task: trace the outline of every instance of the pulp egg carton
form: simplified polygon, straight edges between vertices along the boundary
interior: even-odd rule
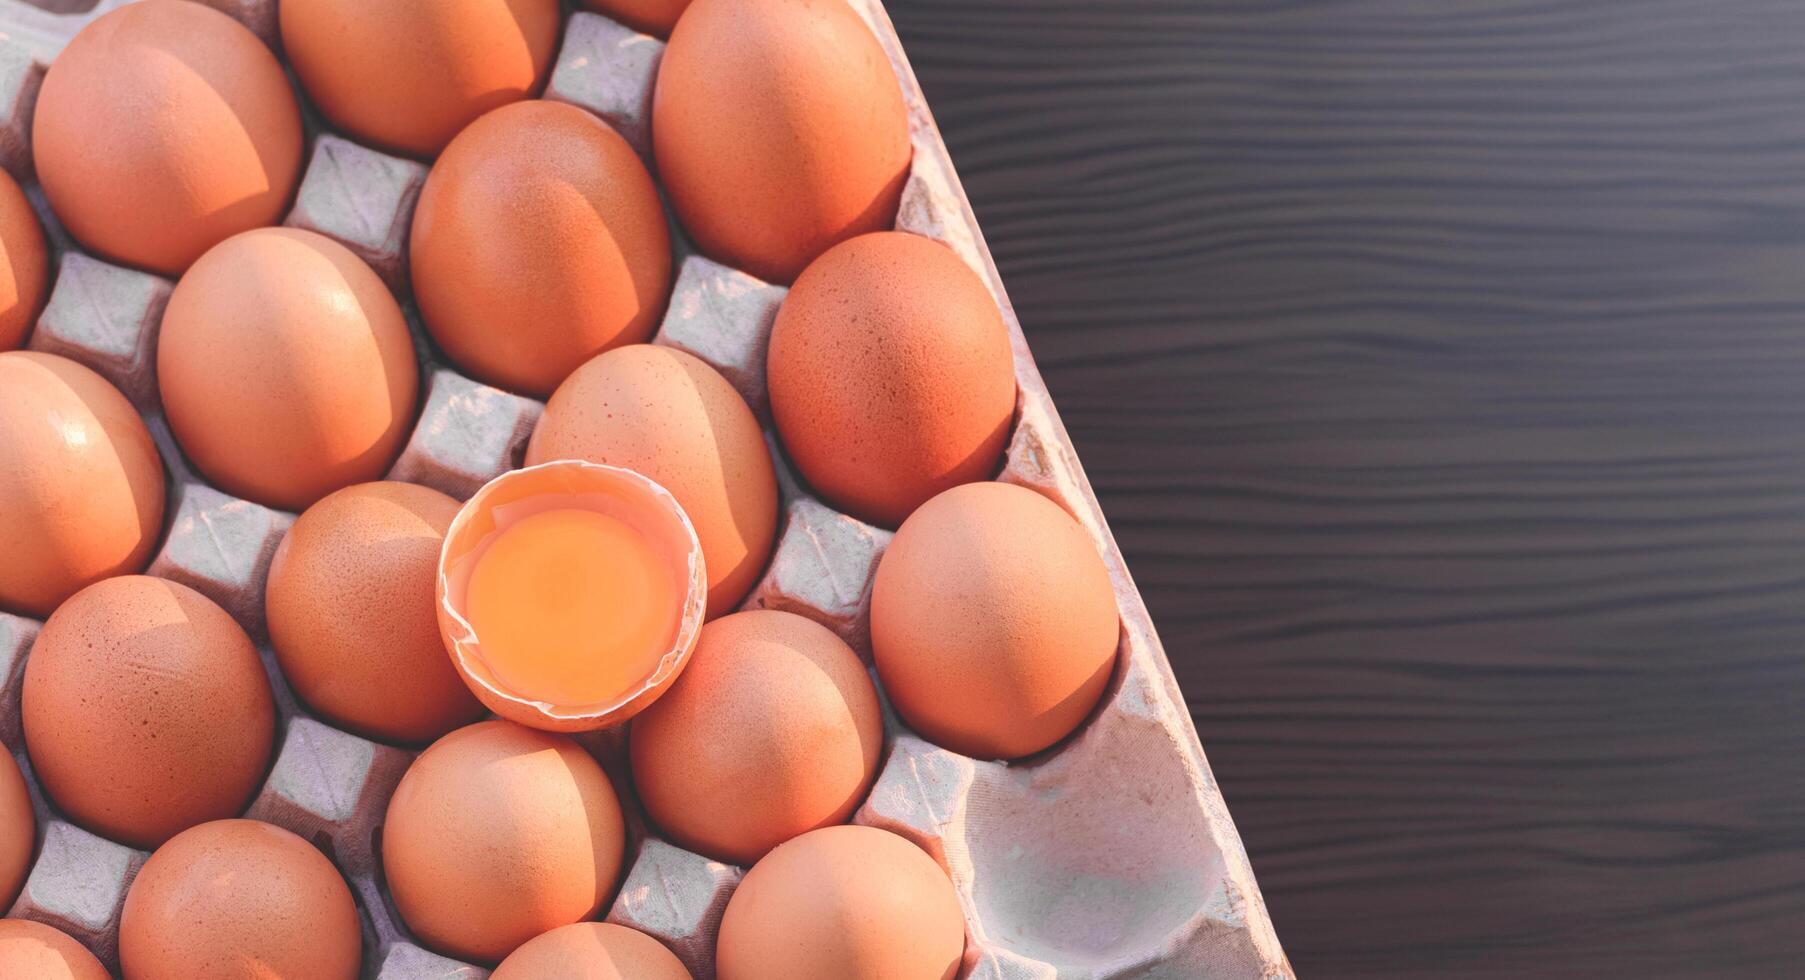
[[[931,745],[886,714],[886,762],[854,820],[909,838],[942,864],[956,886],[969,928],[961,977],[988,980],[1292,976],[1252,873],[1161,646],[1040,376],[915,78],[879,0],[852,0],[888,52],[909,106],[915,157],[895,225],[950,245],[987,282],[1010,328],[1019,393],[1015,429],[999,479],[1037,490],[1069,510],[1088,531],[1110,570],[1122,623],[1117,671],[1097,711],[1075,735],[1047,752],[1013,764],[971,759]],[[287,688],[268,649],[262,614],[263,587],[273,552],[294,518],[208,487],[183,460],[159,412],[152,353],[171,281],[85,256],[59,231],[35,187],[31,189],[59,257],[54,288],[28,346],[78,359],[114,381],[147,418],[174,483],[167,531],[149,571],[197,588],[236,616],[261,645],[280,708],[278,749],[265,785],[245,814],[289,828],[320,847],[352,883],[364,922],[366,978],[485,978],[488,970],[442,957],[414,943],[385,893],[379,852],[386,801],[415,753],[342,733],[310,715]],[[768,569],[746,606],[798,612],[832,628],[868,660],[870,585],[891,533],[835,511],[790,476],[770,427],[763,368],[770,327],[785,290],[691,252],[679,237],[674,292],[655,342],[687,350],[720,369],[764,421],[783,484],[783,527]],[[0,737],[28,775],[39,818],[38,858],[11,913],[69,931],[117,970],[117,927],[125,893],[147,854],[101,838],[61,819],[33,780],[19,725],[20,678],[39,623],[0,613]],[[609,771],[629,813],[628,865],[606,918],[661,938],[701,980],[714,978],[713,943],[725,905],[745,872],[662,841],[637,810],[619,731],[583,737]],[[433,350],[409,306],[426,385],[417,424],[388,477],[428,485],[460,499],[519,461],[542,404],[467,379]],[[406,236],[426,165],[381,154],[309,123],[311,159],[286,224],[333,236],[367,260],[407,303]],[[545,95],[597,112],[647,157],[651,92],[664,44],[594,14],[571,14]],[[0,162],[30,186],[29,124],[39,85],[55,53],[89,20],[126,2],[71,0],[0,0]],[[276,0],[207,0],[274,45]]]

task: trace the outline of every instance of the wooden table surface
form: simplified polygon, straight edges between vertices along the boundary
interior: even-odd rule
[[[1284,944],[1304,977],[1784,976],[1805,964],[1805,4],[1795,0],[891,0],[891,7],[1061,411],[1159,626]]]

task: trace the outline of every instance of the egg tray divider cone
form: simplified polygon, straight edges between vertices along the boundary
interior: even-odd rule
[[[969,930],[960,977],[987,980],[1293,976],[1165,655],[1035,364],[922,93],[880,0],[849,0],[874,31],[896,70],[908,106],[915,156],[896,227],[944,241],[984,278],[1009,326],[1019,393],[1014,434],[999,478],[1043,493],[1075,515],[1106,559],[1123,621],[1118,666],[1100,707],[1074,737],[1032,759],[1012,764],[973,760],[923,742],[886,710],[886,762],[854,819],[912,839],[945,867],[957,887]],[[32,178],[28,126],[46,66],[84,23],[126,1],[106,0],[75,14],[83,0],[0,0],[0,162],[27,186],[59,257],[54,288],[28,346],[78,359],[117,383],[146,417],[173,480],[169,525],[150,572],[189,584],[218,601],[258,639],[280,711],[278,751],[265,785],[245,815],[285,826],[321,846],[355,887],[365,934],[364,976],[384,980],[487,977],[488,970],[441,957],[415,944],[384,892],[380,871],[380,820],[413,752],[364,740],[312,718],[281,679],[262,623],[262,591],[272,553],[294,518],[212,489],[183,461],[158,408],[152,352],[170,281],[82,255],[55,224]],[[464,378],[428,342],[406,297],[405,236],[426,168],[327,133],[310,117],[311,161],[286,224],[322,232],[352,247],[392,285],[408,307],[427,390],[415,429],[389,477],[430,485],[462,500],[488,479],[517,464],[543,405]],[[772,563],[745,606],[790,610],[826,624],[869,660],[870,581],[891,535],[816,501],[790,474],[770,432],[762,363],[772,321],[786,291],[693,253],[679,233],[677,282],[656,342],[688,350],[719,368],[760,415],[778,463],[785,515]],[[0,738],[25,769],[39,820],[38,851],[26,888],[8,914],[47,922],[75,935],[116,971],[118,920],[126,889],[147,855],[74,827],[48,806],[25,755],[18,708],[23,667],[40,623],[0,613]],[[621,732],[582,737],[608,770],[629,812],[628,872],[605,918],[651,932],[676,951],[699,980],[714,978],[713,941],[725,904],[744,872],[660,841],[633,799]],[[646,155],[651,87],[664,44],[594,14],[572,14],[545,95],[596,111]],[[274,43],[276,0],[205,0]]]

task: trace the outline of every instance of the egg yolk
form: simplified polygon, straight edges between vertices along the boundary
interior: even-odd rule
[[[536,513],[497,530],[477,554],[467,583],[466,606],[469,623],[481,646],[481,656],[498,680],[525,698],[557,704],[586,704],[615,698],[652,675],[672,645],[680,627],[684,596],[681,578],[670,557],[646,531],[611,514],[568,507]]]

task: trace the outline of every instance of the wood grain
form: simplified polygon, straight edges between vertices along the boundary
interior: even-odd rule
[[[1805,962],[1805,5],[1792,0],[1295,0],[1288,2],[893,0],[889,3],[1048,381],[1159,626],[1286,946],[1302,976],[1776,976]]]

